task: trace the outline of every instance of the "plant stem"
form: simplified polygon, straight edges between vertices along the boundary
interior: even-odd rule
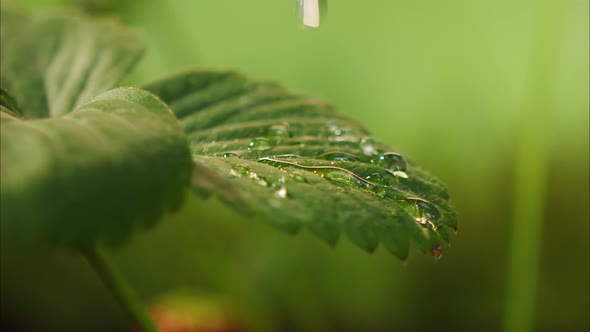
[[[549,158],[549,144],[551,140],[551,120],[553,85],[557,63],[560,37],[566,1],[560,0],[545,0],[539,3],[538,14],[533,39],[527,81],[527,88],[523,102],[515,171],[514,203],[512,219],[512,231],[509,254],[507,288],[504,318],[504,332],[529,332],[534,329],[535,307],[542,236],[543,214]]]
[[[82,252],[88,262],[99,276],[107,287],[124,309],[131,320],[135,322],[138,328],[143,332],[159,332],[142,302],[137,297],[118,272],[110,263],[107,257],[96,247],[84,248]]]

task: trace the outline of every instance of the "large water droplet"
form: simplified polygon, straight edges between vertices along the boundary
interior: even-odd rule
[[[372,138],[368,137],[363,137],[359,142],[361,148],[364,154],[369,155],[374,155],[378,152],[374,145]]]
[[[392,172],[393,176],[404,178],[409,178],[406,172],[407,168],[407,162],[404,157],[397,153],[391,152],[380,155],[377,161],[377,164],[386,169]]]
[[[397,170],[406,172],[407,168],[407,163],[405,159],[400,154],[392,152],[388,152],[383,154],[379,156],[378,161],[378,165],[392,171],[397,171]]]
[[[431,203],[424,199],[417,197],[411,197],[406,200],[414,202],[413,211],[413,215],[416,222],[422,226],[429,227],[434,230],[437,229],[441,220],[441,215],[438,209]]]
[[[267,138],[262,137],[258,137],[249,143],[248,149],[251,150],[255,150],[259,151],[266,150],[270,149],[272,146],[270,142]]]

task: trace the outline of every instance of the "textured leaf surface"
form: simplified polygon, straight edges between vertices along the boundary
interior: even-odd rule
[[[389,147],[373,139],[365,129],[356,122],[334,111],[333,107],[322,101],[293,93],[272,82],[253,81],[237,73],[226,71],[196,71],[184,73],[146,85],[145,89],[159,95],[175,112],[188,136],[195,166],[195,174],[192,181],[195,191],[204,194],[214,194],[244,214],[264,216],[270,223],[290,233],[294,233],[305,227],[330,244],[335,244],[341,233],[345,233],[357,246],[371,252],[381,243],[389,251],[401,258],[407,257],[410,242],[415,243],[419,250],[437,257],[441,254],[441,243],[448,241],[448,228],[456,229],[456,215],[449,205],[447,190],[439,181]]]
[[[129,70],[142,52],[143,47],[134,33],[109,20],[99,21],[73,15],[44,15],[32,16],[2,8],[0,20],[1,56],[1,80],[2,88],[11,94],[27,118],[58,116],[71,111],[97,94],[111,89]]]
[[[52,243],[70,245],[89,245],[100,239],[115,243],[124,241],[135,228],[148,226],[156,221],[164,211],[178,208],[190,176],[191,163],[185,135],[169,108],[155,96],[143,90],[131,88],[120,88],[103,93],[63,117],[33,120],[7,119],[3,116],[1,126],[1,218],[3,225],[29,238],[48,240]]]

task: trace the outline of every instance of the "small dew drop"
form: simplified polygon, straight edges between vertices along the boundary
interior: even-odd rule
[[[267,138],[262,137],[258,137],[249,143],[248,149],[251,150],[255,150],[259,151],[266,150],[270,149],[272,146],[270,142]]]
[[[276,192],[275,190],[275,196],[281,198],[286,198],[288,196],[288,192],[286,187],[285,186],[281,186]]]
[[[249,178],[255,181],[255,183],[263,187],[268,187],[269,185],[268,181],[263,177],[259,176],[258,174],[254,172],[250,172],[249,174]]]
[[[362,150],[364,154],[369,155],[373,155],[377,153],[377,149],[374,147],[374,143],[372,139],[369,137],[365,137],[361,139],[359,143]]]
[[[233,157],[237,157],[238,155],[234,153],[224,153],[223,156],[223,158]]]
[[[331,136],[338,136],[342,135],[342,131],[338,125],[333,123],[328,123],[327,126]]]
[[[297,182],[306,183],[307,181],[303,175],[299,173],[289,173],[290,177],[292,178]]]
[[[236,165],[230,169],[230,175],[238,177],[243,175],[245,176],[249,175],[249,168],[246,166],[240,165]]]

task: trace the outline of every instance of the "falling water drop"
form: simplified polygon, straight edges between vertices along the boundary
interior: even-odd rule
[[[296,0],[298,13],[301,20],[304,26],[316,28],[320,27],[320,18],[324,16],[326,11],[327,5],[327,0]]]

